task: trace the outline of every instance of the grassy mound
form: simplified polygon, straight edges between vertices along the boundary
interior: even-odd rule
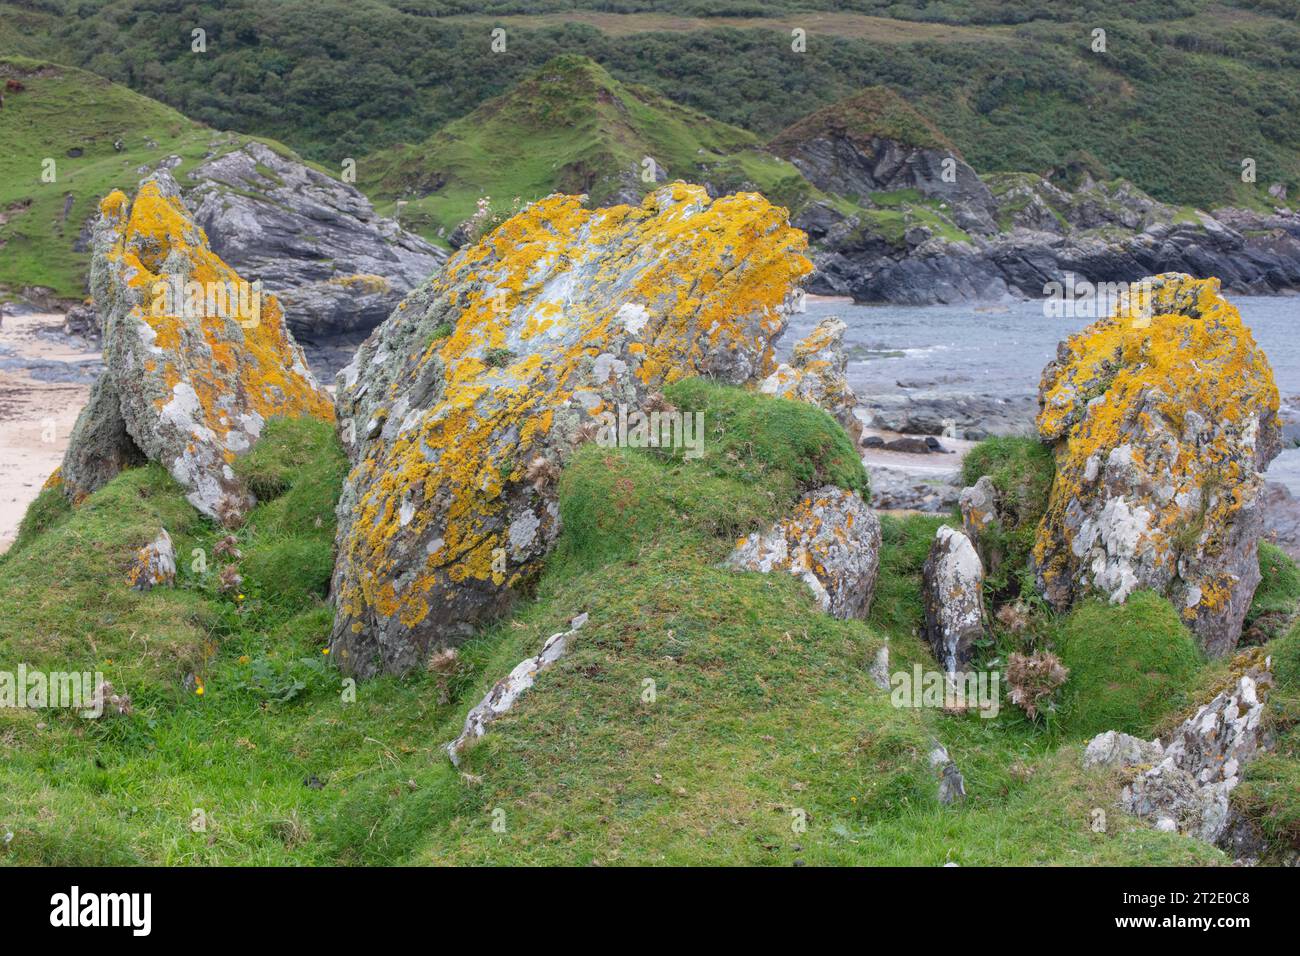
[[[44,524],[0,570],[0,665],[95,668],[133,697],[133,713],[89,722],[65,711],[0,710],[0,826],[14,832],[0,862],[35,864],[613,863],[1178,864],[1222,862],[1218,850],[1120,818],[1102,835],[1089,829],[1089,810],[1113,799],[1114,780],[1081,767],[1077,745],[1062,747],[1008,707],[995,720],[898,706],[868,678],[867,665],[887,641],[894,670],[933,665],[918,637],[920,565],[939,518],[885,519],[880,581],[871,623],[837,621],[819,613],[805,585],[789,575],[741,574],[719,567],[736,535],[781,514],[801,488],[830,480],[859,488],[864,479],[830,418],[815,410],[698,383],[682,383],[672,401],[714,411],[703,458],[685,460],[663,451],[585,448],[574,457],[559,486],[566,530],[532,600],[461,648],[454,663],[433,672],[347,685],[323,655],[333,612],[316,598],[343,462],[329,426],[311,422],[275,422],[239,469],[262,498],[235,542],[243,557],[214,557],[225,532],[197,515],[168,476],[153,466],[126,472],[71,512]],[[459,773],[441,750],[486,689],[583,610],[591,616],[573,648],[465,756]],[[123,573],[132,553],[163,525],[172,533],[182,562],[177,586],[140,594],[125,589]],[[970,795],[965,805],[940,807],[927,756],[932,739],[941,739],[960,766]],[[231,562],[245,578],[244,592],[222,592],[218,575]],[[204,571],[191,559],[196,548],[208,556]]]
[[[1151,591],[1134,592],[1122,606],[1093,601],[1079,605],[1059,622],[1058,653],[1069,670],[1061,728],[1069,737],[1084,739],[1110,729],[1148,737],[1161,717],[1186,706],[1190,687],[1202,660],[1193,638],[1167,600]]]
[[[797,205],[815,192],[793,166],[761,150],[758,136],[712,119],[644,88],[620,83],[598,64],[584,56],[567,54],[554,58],[532,76],[441,129],[421,143],[384,149],[363,160],[361,185],[370,196],[385,200],[408,199],[402,214],[404,224],[437,241],[475,213],[480,197],[491,197],[491,215],[482,224],[483,229],[510,215],[514,202],[527,203],[555,192],[590,195],[593,204],[609,204],[617,193],[646,193],[670,174],[669,179],[707,180],[717,186],[719,194],[744,189],[760,191],[778,204]],[[649,156],[660,174],[643,179],[643,163]]]

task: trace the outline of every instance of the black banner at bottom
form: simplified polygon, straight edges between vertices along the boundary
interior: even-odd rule
[[[965,937],[975,924],[1021,934],[1039,930],[1070,939],[1163,932],[1196,933],[1227,942],[1234,934],[1291,927],[1298,884],[1295,869],[980,869],[951,867],[934,869],[603,870],[437,869],[0,869],[0,899],[8,933],[101,938],[146,945],[156,941],[204,946],[246,942],[342,945],[353,939],[373,941],[375,932],[410,931],[412,922],[506,930],[512,925],[543,938],[614,918],[654,931],[689,924],[694,937],[715,928],[731,944],[788,922],[803,935],[823,928],[842,934],[846,921],[884,922],[896,929],[945,924]]]

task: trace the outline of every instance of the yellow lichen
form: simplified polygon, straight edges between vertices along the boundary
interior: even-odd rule
[[[158,296],[159,287],[171,279],[177,261],[184,263],[184,281],[208,288],[241,289],[243,279],[210,250],[206,236],[191,220],[179,200],[166,196],[155,181],[144,182],[132,203],[118,190],[101,201],[101,212],[115,230],[114,242],[105,255],[128,287],[137,293],[131,316],[152,328],[154,347],[162,352],[150,361],[154,370],[162,363],[162,378],[168,394],[154,400],[161,409],[178,383],[185,382],[195,389],[204,416],[201,424],[223,440],[235,425],[226,409],[256,412],[264,419],[309,415],[333,421],[333,406],[328,394],[294,367],[300,353],[289,336],[278,299],[266,292],[260,295],[260,312],[248,307],[251,296],[231,296],[225,313],[187,313],[180,302]]]
[[[341,548],[347,561],[369,573],[345,576],[337,597],[342,613],[356,616],[369,606],[385,618],[396,612],[407,627],[424,619],[434,590],[445,582],[514,582],[522,572],[503,573],[496,558],[506,544],[500,531],[506,485],[523,477],[523,469],[554,426],[554,411],[585,386],[593,358],[614,347],[640,382],[653,389],[701,371],[708,355],[772,340],[784,322],[779,310],[795,283],[811,271],[804,234],[789,227],[786,213],[754,193],[710,200],[702,188],[679,183],[634,205],[588,210],[579,196],[552,196],[531,205],[451,260],[430,291],[459,310],[452,333],[429,345],[420,364],[438,358],[446,369],[440,401],[416,426],[395,437],[381,462],[361,460],[349,480],[366,488]],[[441,523],[442,546],[427,555],[418,575],[395,594],[385,590],[402,571],[388,545],[401,532],[420,536],[433,520]],[[587,249],[599,249],[603,264],[579,297],[547,301],[543,288]],[[519,315],[521,340],[562,339],[576,344],[510,359],[499,375],[485,360],[490,350],[504,349],[512,315]],[[643,335],[630,344],[616,314],[621,304],[640,304],[653,318]],[[408,526],[397,511],[400,501],[447,502],[442,509],[417,508]],[[769,344],[760,361],[764,373],[773,363]],[[631,258],[640,264],[630,283],[626,263]],[[501,436],[515,430],[518,439],[503,446]]]
[[[1038,429],[1044,440],[1056,443],[1056,475],[1047,512],[1040,525],[1034,553],[1040,576],[1049,589],[1073,570],[1070,505],[1103,493],[1089,477],[1120,446],[1130,447],[1134,472],[1147,476],[1150,486],[1168,486],[1167,500],[1152,507],[1154,522],[1138,545],[1172,566],[1181,553],[1215,554],[1222,544],[1213,534],[1228,525],[1244,502],[1243,482],[1254,480],[1254,466],[1241,458],[1252,454],[1260,431],[1277,427],[1279,397],[1270,366],[1234,307],[1218,294],[1219,280],[1167,275],[1135,284],[1114,313],[1071,337],[1044,379]],[[1219,608],[1229,597],[1232,588],[1219,579],[1195,582],[1201,596],[1191,611]],[[1207,425],[1195,435],[1185,433],[1193,411]]]

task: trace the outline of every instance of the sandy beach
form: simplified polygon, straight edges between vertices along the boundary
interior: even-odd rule
[[[25,510],[62,459],[70,431],[89,394],[89,388],[99,370],[99,354],[92,344],[62,334],[63,315],[33,313],[18,315],[5,314],[0,321],[0,554],[11,545]]]

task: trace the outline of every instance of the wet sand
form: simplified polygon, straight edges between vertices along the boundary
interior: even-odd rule
[[[38,313],[14,316],[6,313],[0,321],[0,554],[11,545],[25,511],[52,472],[60,465],[73,423],[88,398],[90,385],[99,372],[99,353],[91,343],[62,334],[63,315]]]

